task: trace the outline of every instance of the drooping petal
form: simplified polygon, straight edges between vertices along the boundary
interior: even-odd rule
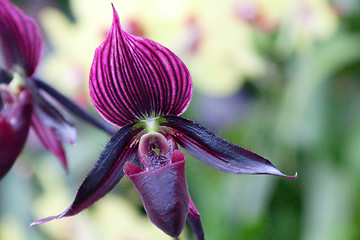
[[[172,163],[155,170],[147,171],[143,171],[130,162],[126,162],[124,169],[125,173],[135,186],[142,200],[146,212],[149,218],[153,223],[167,234],[173,237],[179,236],[184,227],[189,208],[189,195],[185,177],[185,157],[184,153],[178,150],[175,150],[172,158]]]
[[[90,72],[90,96],[95,107],[102,116],[111,123],[120,127],[131,122],[138,120],[161,115],[179,115],[185,111],[191,99],[192,93],[192,84],[191,77],[184,63],[173,53],[162,45],[147,39],[134,36],[127,33],[121,29],[118,15],[115,9],[113,9],[113,23],[108,36],[104,42],[96,49],[94,58]]]
[[[5,99],[3,99],[4,108],[10,107],[7,109],[2,109],[0,113],[0,179],[9,171],[16,159],[20,153],[26,141],[29,129],[31,117],[32,109],[32,99],[31,94],[27,91],[23,91],[19,96],[18,102],[9,102]],[[0,86],[1,97],[4,98],[6,93],[4,89]],[[15,106],[6,106],[10,104]]]
[[[58,140],[66,142],[73,145],[76,141],[76,129],[73,124],[69,122],[65,116],[61,113],[51,104],[45,99],[39,91],[32,79],[28,78],[27,81],[29,89],[30,90],[35,102],[34,106],[34,110],[40,120],[47,126],[52,129],[56,136]]]
[[[195,235],[197,240],[204,240],[205,238],[205,236],[201,221],[199,212],[197,210],[191,198],[190,197],[189,213],[187,217],[187,220]]]
[[[52,97],[74,116],[82,120],[87,123],[92,125],[106,132],[111,135],[115,135],[116,131],[113,126],[107,123],[107,122],[94,117],[93,115],[83,109],[70,99],[43,81],[39,79],[35,78],[33,78],[33,80],[35,84],[39,89],[43,90]]]
[[[12,3],[7,0],[0,0],[0,39],[2,58],[7,70],[13,71],[14,66],[18,65],[23,68],[27,76],[31,76],[36,69],[42,54],[43,46],[38,27],[35,21],[28,16]]]
[[[31,226],[39,224],[63,217],[72,216],[87,208],[108,193],[120,180],[124,176],[123,168],[126,161],[131,161],[135,158],[137,149],[138,139],[138,134],[144,129],[140,127],[136,127],[136,124],[129,124],[120,129],[111,139],[103,151],[94,167],[91,170],[81,185],[73,202],[69,208],[59,215],[41,219],[32,223]]]
[[[47,149],[55,155],[58,159],[66,171],[68,171],[67,162],[65,152],[63,147],[61,141],[58,140],[55,134],[53,129],[50,128],[44,124],[42,122],[36,114],[34,113],[32,117],[31,125],[39,139],[45,148]]]
[[[280,172],[271,162],[260,156],[252,152],[238,146],[228,141],[221,138],[209,130],[197,123],[178,116],[164,116],[161,125],[168,134],[172,135],[176,142],[180,144],[183,148],[195,157],[207,164],[221,171],[237,174],[266,174],[282,176],[290,178],[296,178],[296,174],[293,176],[288,176]]]

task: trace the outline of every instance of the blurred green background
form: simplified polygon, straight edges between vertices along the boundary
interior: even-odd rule
[[[131,33],[153,39],[175,52],[188,66],[194,82],[194,96],[185,117],[198,121],[226,139],[268,158],[283,172],[290,175],[298,172],[298,178],[294,180],[271,176],[233,175],[219,172],[187,154],[186,172],[190,193],[201,215],[207,240],[258,240],[263,239],[290,240],[355,240],[360,239],[360,17],[360,2],[356,0],[152,0],[71,0],[67,1],[33,0],[13,1],[38,21],[47,43],[38,76],[97,115],[91,105],[87,88],[89,71],[95,49],[104,39],[110,27],[112,18],[111,1],[118,10],[123,27]],[[96,160],[110,137],[79,122],[75,122],[79,134],[77,146],[66,146],[70,173],[66,174],[54,157],[43,149],[36,138],[30,135],[25,149],[10,172],[0,183],[0,240],[7,240],[93,240],[137,240],[170,239],[147,219],[136,191],[128,179],[124,178],[115,189],[93,206],[74,217],[66,218],[30,228],[29,224],[36,219],[58,214],[68,207],[83,179]],[[195,239],[188,226],[179,239]]]

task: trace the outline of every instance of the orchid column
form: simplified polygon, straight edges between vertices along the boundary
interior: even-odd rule
[[[144,207],[151,221],[167,234],[173,237],[178,237],[184,227],[185,221],[188,220],[198,239],[205,239],[199,215],[189,195],[185,175],[185,154],[178,149],[178,145],[200,160],[221,171],[238,174],[266,174],[289,177],[280,172],[271,162],[256,154],[244,149],[221,138],[196,122],[180,117],[189,105],[192,94],[192,84],[191,77],[184,63],[171,51],[159,44],[150,40],[131,35],[122,30],[117,12],[113,7],[113,23],[107,38],[96,50],[94,59],[90,72],[90,93],[94,106],[103,117],[111,123],[120,128],[108,143],[97,162],[85,179],[78,191],[74,201],[66,211],[59,215],[35,221],[32,225],[43,223],[58,218],[74,215],[88,207],[108,193],[120,180],[125,173],[134,184],[143,202]]]

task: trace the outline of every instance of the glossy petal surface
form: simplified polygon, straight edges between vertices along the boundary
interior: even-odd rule
[[[221,171],[237,174],[266,174],[282,176],[291,178],[295,178],[297,175],[290,177],[280,172],[271,162],[260,156],[252,152],[238,146],[226,140],[221,138],[209,130],[197,123],[181,117],[173,116],[164,116],[161,125],[165,127],[164,129],[168,134],[172,135],[176,142],[180,144],[183,148],[195,157],[207,164]]]
[[[131,161],[135,158],[137,151],[137,141],[138,143],[137,135],[143,128],[133,128],[135,124],[130,124],[120,129],[111,139],[105,148],[96,164],[91,170],[81,185],[73,202],[67,210],[59,215],[46,218],[34,222],[30,225],[37,225],[51,220],[74,215],[85,209],[107,194],[120,180],[124,176],[123,168],[126,161]]]
[[[13,4],[6,0],[0,0],[0,39],[2,58],[7,70],[14,71],[13,66],[18,65],[23,68],[27,76],[33,75],[41,57],[43,46],[38,27],[34,20],[28,16]]]
[[[54,134],[54,130],[42,123],[38,116],[34,113],[32,117],[31,125],[39,139],[45,148],[49,150],[51,152],[57,157],[59,161],[66,171],[68,170],[67,166],[67,162],[65,152],[63,147],[61,141],[58,140],[55,133]]]
[[[20,94],[18,102],[8,102],[13,100],[9,99],[3,99],[3,108],[0,113],[0,179],[9,171],[16,159],[20,153],[26,141],[29,129],[31,119],[32,107],[32,97],[28,91],[24,91]],[[4,98],[6,93],[5,94],[1,88],[1,97]]]
[[[185,177],[185,156],[180,150],[175,150],[172,159],[173,162],[160,168],[155,170],[143,171],[130,162],[126,163],[124,170],[126,174],[135,186],[142,200],[144,207],[149,218],[154,224],[170,236],[175,237],[179,236],[184,227],[189,208],[189,195]]]
[[[96,50],[90,73],[90,93],[93,104],[100,114],[111,123],[120,127],[131,122],[151,117],[163,115],[179,115],[185,111],[191,99],[192,93],[192,84],[191,77],[184,63],[173,53],[163,46],[153,41],[128,34],[122,30],[116,10],[114,9],[113,23],[109,33],[106,39]]]

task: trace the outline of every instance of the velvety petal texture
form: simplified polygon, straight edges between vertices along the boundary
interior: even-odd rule
[[[20,153],[26,141],[31,120],[32,106],[32,99],[31,94],[27,91],[23,91],[20,95],[18,99],[12,95],[11,91],[6,89],[7,87],[0,85],[0,90],[2,101],[3,107],[0,113],[0,179],[9,171],[16,159]]]
[[[172,162],[155,170],[143,171],[133,164],[129,162],[127,162],[124,169],[125,173],[135,186],[142,200],[146,212],[150,220],[159,228],[170,236],[175,237],[179,236],[183,229],[185,224],[189,209],[189,195],[185,175],[185,157],[184,153],[176,149],[172,155]]]
[[[42,54],[43,44],[40,35],[38,27],[34,20],[28,16],[13,4],[7,0],[0,0],[0,39],[1,51],[3,62],[7,70],[12,71],[15,65],[22,67],[25,72],[26,76],[32,76],[38,64]]]
[[[179,116],[185,111],[189,104],[192,94],[192,83],[190,75],[184,63],[173,53],[162,45],[147,39],[134,36],[123,31],[116,11],[113,6],[113,22],[107,38],[96,50],[89,77],[90,96],[97,111],[107,120],[120,128],[107,145],[98,160],[81,185],[73,202],[68,209],[59,215],[46,218],[33,222],[32,225],[43,223],[51,220],[74,215],[85,209],[104,196],[118,183],[125,173],[138,191],[149,219],[159,228],[169,235],[177,239],[184,227],[187,219],[198,240],[204,240],[204,232],[198,211],[190,198],[185,176],[185,154],[177,148],[177,143],[191,154],[205,163],[221,171],[238,174],[267,174],[295,178],[282,173],[268,160],[221,138],[199,124]],[[36,102],[35,111],[40,120],[50,127],[60,125],[65,122],[54,108],[44,100],[35,85],[36,81],[28,80],[30,89]],[[51,89],[39,83],[46,92],[51,93]],[[142,167],[136,166],[133,162]]]
[[[280,172],[271,162],[260,156],[252,152],[238,146],[226,140],[221,138],[209,130],[197,123],[181,117],[175,116],[163,116],[160,125],[164,127],[164,131],[171,135],[175,140],[179,144],[187,151],[195,157],[207,164],[221,171],[237,174],[266,174],[282,176],[290,178],[296,178],[296,176],[288,176]]]
[[[59,215],[46,218],[34,222],[30,225],[37,225],[51,220],[74,215],[88,207],[108,193],[120,180],[124,176],[123,168],[126,161],[133,161],[136,156],[138,141],[138,135],[143,129],[135,124],[130,124],[120,129],[111,139],[100,156],[99,159],[95,165],[91,170],[81,185],[73,202],[69,208]]]
[[[134,36],[129,34],[122,30],[116,10],[113,7],[113,23],[109,33],[106,39],[96,50],[90,73],[90,96],[95,107],[101,115],[111,123],[120,127],[135,121],[163,115],[179,115],[185,111],[191,99],[192,93],[192,84],[191,77],[184,63],[173,53],[163,46],[151,40]]]

